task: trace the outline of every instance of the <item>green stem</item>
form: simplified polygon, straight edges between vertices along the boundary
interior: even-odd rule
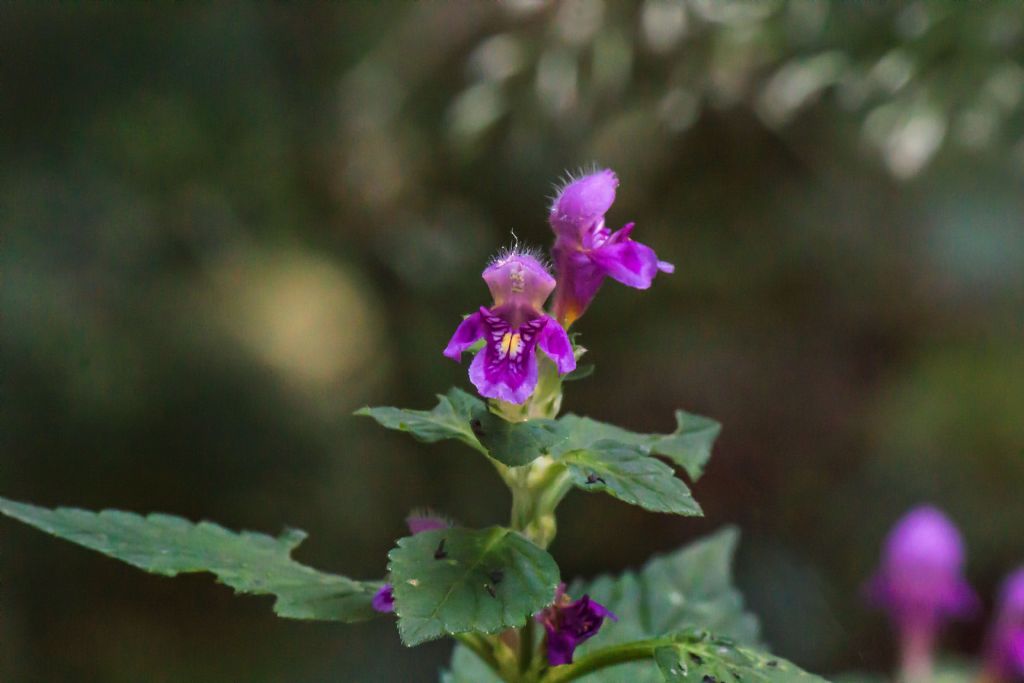
[[[529,618],[526,623],[519,631],[519,668],[521,673],[525,674],[530,671],[533,662],[535,633],[534,632],[535,626],[533,618]]]
[[[541,494],[536,505],[537,510],[542,514],[553,514],[558,506],[572,487],[571,477],[567,469],[559,464],[551,465],[541,488]]]
[[[541,679],[542,683],[562,683],[576,679],[597,670],[624,663],[652,658],[655,648],[665,645],[672,645],[672,638],[659,638],[639,641],[603,648],[581,658],[571,664],[550,669],[548,673]]]
[[[526,482],[528,466],[512,469],[507,481],[512,495],[512,506],[510,524],[512,528],[523,533],[527,531],[529,524],[533,520],[534,504],[532,492]]]
[[[485,636],[479,633],[468,632],[462,633],[454,634],[454,638],[471,650],[495,672],[501,679],[507,683],[517,683],[518,678],[510,676],[504,669],[496,657],[492,647]]]

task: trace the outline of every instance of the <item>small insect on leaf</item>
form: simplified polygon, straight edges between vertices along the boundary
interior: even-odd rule
[[[485,583],[483,587],[492,598],[496,598],[496,592],[493,586],[489,583]]]
[[[446,539],[442,538],[439,543],[433,555],[435,560],[440,560],[446,558],[449,554],[444,550]]]
[[[604,479],[593,472],[592,472],[587,475],[586,484],[591,485],[599,482],[603,484],[608,484]]]

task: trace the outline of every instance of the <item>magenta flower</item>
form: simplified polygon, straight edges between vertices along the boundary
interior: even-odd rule
[[[406,519],[407,526],[413,535],[428,531],[451,527],[452,523],[447,519],[428,510],[412,512]],[[377,612],[386,613],[394,612],[395,606],[393,588],[392,584],[385,584],[374,594],[371,603],[372,608]]]
[[[605,215],[614,201],[618,180],[613,170],[605,169],[582,177],[569,183],[558,193],[549,215],[549,221],[556,235],[553,251],[559,286],[555,296],[554,311],[557,318],[567,327],[583,314],[607,276],[628,286],[640,289],[648,289],[658,271],[669,273],[674,272],[674,266],[658,259],[653,249],[629,238],[635,224],[630,223],[614,233],[605,226]]]
[[[951,619],[969,616],[976,608],[978,601],[973,591],[963,578],[964,550],[959,532],[943,513],[933,507],[923,506],[912,510],[899,521],[886,539],[880,568],[868,586],[869,595],[874,603],[887,610],[901,637],[904,676],[909,679],[925,679],[930,671],[935,637],[944,623]]]
[[[999,604],[999,612],[989,638],[986,660],[986,667],[995,679],[1005,681],[1024,679],[1024,568],[1020,568],[1006,579],[1002,587]]]
[[[444,352],[445,356],[460,362],[462,353],[482,338],[486,342],[470,364],[469,377],[481,395],[517,404],[525,402],[533,392],[538,380],[538,366],[535,353],[537,346],[555,361],[559,373],[563,374],[575,370],[576,362],[571,343],[565,331],[557,321],[543,313],[541,308],[555,286],[555,280],[534,256],[512,250],[500,256],[485,269],[482,275],[493,297],[494,304],[490,309],[482,307],[459,325]]]
[[[609,610],[586,595],[576,601],[572,601],[565,592],[563,584],[558,587],[553,604],[534,617],[546,630],[547,656],[549,665],[554,666],[572,663],[575,648],[598,633],[606,618],[617,621],[617,617]]]

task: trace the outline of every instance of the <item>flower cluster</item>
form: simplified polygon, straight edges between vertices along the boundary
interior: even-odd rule
[[[659,260],[652,249],[631,239],[632,223],[613,233],[605,225],[605,215],[614,201],[618,180],[612,170],[602,170],[574,180],[560,189],[548,218],[556,237],[553,249],[557,281],[533,253],[515,250],[501,254],[482,273],[494,303],[466,317],[457,328],[443,354],[458,362],[464,352],[484,340],[469,368],[469,377],[482,396],[522,405],[533,393],[538,381],[537,348],[553,361],[560,375],[573,371],[577,362],[566,329],[584,312],[607,276],[639,290],[647,288],[658,271],[673,272],[673,265]],[[554,318],[543,311],[543,305],[554,290]]]

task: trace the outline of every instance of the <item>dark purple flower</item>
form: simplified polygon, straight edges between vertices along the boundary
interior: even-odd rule
[[[989,638],[986,660],[987,669],[991,672],[993,678],[1004,681],[1017,680],[1024,680],[1024,568],[1020,568],[1008,577],[1002,587],[999,604],[999,612]]]
[[[390,584],[384,584],[375,594],[372,599],[372,607],[376,612],[387,613],[394,612],[394,601],[393,586]]]
[[[406,519],[407,526],[413,535],[429,531],[451,527],[452,523],[447,519],[428,510],[414,511]],[[384,613],[394,612],[394,602],[393,585],[385,584],[374,595],[371,603],[374,610]]]
[[[912,510],[899,521],[886,539],[880,567],[868,586],[869,596],[874,603],[888,611],[901,636],[904,672],[908,678],[922,678],[930,669],[934,640],[940,628],[950,619],[969,616],[976,608],[978,601],[973,591],[963,578],[964,550],[959,532],[943,513],[933,507],[923,506]]]
[[[549,665],[554,666],[571,663],[575,648],[598,633],[606,617],[617,621],[617,617],[604,606],[585,595],[577,601],[573,601],[566,595],[563,584],[558,587],[553,604],[534,617],[546,630],[547,656]]]
[[[548,218],[556,236],[553,252],[558,278],[558,289],[555,295],[554,311],[557,318],[567,327],[582,315],[602,284],[605,277],[610,277],[628,286],[640,289],[648,288],[658,271],[669,273],[674,271],[674,265],[659,260],[653,249],[629,238],[635,224],[630,223],[614,233],[605,226],[605,215],[614,201],[618,180],[613,170],[604,169],[570,182],[558,193]]]
[[[537,346],[555,361],[559,373],[563,374],[575,370],[576,362],[571,344],[565,331],[557,321],[542,312],[541,307],[554,288],[556,282],[536,258],[528,254],[513,251],[500,256],[485,269],[483,276],[495,303],[490,309],[483,307],[462,321],[444,351],[444,355],[459,362],[464,351],[481,339],[486,343],[476,355],[469,369],[470,378],[482,396],[520,404],[529,398],[537,384],[538,367],[535,353]]]

